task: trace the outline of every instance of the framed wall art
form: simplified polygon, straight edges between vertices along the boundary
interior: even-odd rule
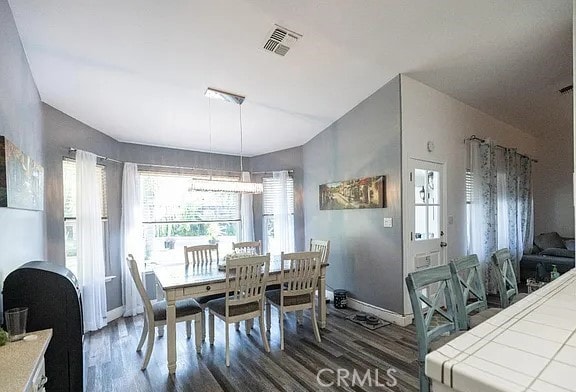
[[[320,210],[362,209],[365,208],[381,208],[385,207],[385,176],[376,176],[323,184],[319,186],[319,200]]]
[[[3,136],[0,136],[0,207],[4,207],[34,210],[44,210],[44,170],[42,166],[33,160],[19,149],[11,142]]]

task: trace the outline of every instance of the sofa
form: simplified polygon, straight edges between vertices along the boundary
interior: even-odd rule
[[[575,244],[574,239],[561,237],[557,232],[538,234],[534,239],[534,243],[532,249],[528,249],[523,256],[520,262],[521,279],[524,281],[528,278],[535,278],[538,280],[549,280],[550,274],[555,264],[559,273],[562,274],[575,267]]]

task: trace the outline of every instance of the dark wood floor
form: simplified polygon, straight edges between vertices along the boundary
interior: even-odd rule
[[[231,366],[226,369],[224,355],[224,324],[216,319],[216,339],[214,347],[204,342],[201,357],[195,354],[194,339],[186,340],[184,323],[179,323],[177,333],[178,367],[176,376],[169,378],[166,365],[166,338],[157,338],[150,363],[146,371],[140,371],[143,354],[135,351],[143,323],[142,317],[118,319],[102,330],[86,336],[85,357],[87,373],[87,391],[120,391],[124,392],[143,391],[296,391],[338,390],[347,391],[418,391],[415,328],[411,326],[404,328],[392,324],[372,331],[345,319],[351,311],[341,311],[330,307],[327,328],[321,331],[322,343],[315,341],[307,311],[303,326],[297,326],[293,315],[288,316],[285,326],[285,351],[280,350],[277,314],[273,313],[273,324],[270,338],[271,353],[266,353],[261,343],[258,325],[254,326],[251,336],[246,336],[243,325],[240,333],[231,328]],[[363,387],[348,385],[323,387],[317,383],[317,372],[325,368],[333,370],[323,372],[321,378],[323,383],[336,382],[337,369],[346,369],[352,373],[355,369],[362,378],[370,371],[372,387],[366,382]],[[380,385],[393,380],[385,373],[391,368],[396,370],[397,385],[393,387],[373,386],[377,368]]]

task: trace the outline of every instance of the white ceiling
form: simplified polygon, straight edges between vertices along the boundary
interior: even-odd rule
[[[571,0],[437,0],[288,0],[209,0],[172,0],[168,2],[155,0],[9,0],[42,101],[119,140],[144,144],[209,151],[208,101],[203,92],[210,86],[247,96],[242,107],[245,155],[255,155],[303,144],[399,73],[404,73],[535,135],[571,126],[571,96],[560,96],[556,90],[571,83]],[[236,155],[240,150],[237,105],[212,100],[212,150]],[[261,47],[274,22],[304,35],[285,58],[263,51]]]

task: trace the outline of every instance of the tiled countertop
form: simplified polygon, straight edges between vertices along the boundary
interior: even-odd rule
[[[573,269],[552,282],[435,351],[426,356],[426,373],[435,384],[444,384],[448,390],[463,392],[476,391],[489,392],[498,391],[557,392],[576,391],[576,270]]]
[[[0,392],[13,392],[24,391],[33,376],[34,371],[44,355],[52,336],[52,329],[27,333],[27,335],[37,335],[38,339],[31,341],[21,341],[7,343],[5,346],[0,347]]]

